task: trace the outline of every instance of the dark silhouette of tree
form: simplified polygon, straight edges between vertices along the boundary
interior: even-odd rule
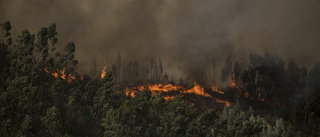
[[[221,80],[222,82],[226,82],[227,81],[227,77],[230,76],[232,69],[232,62],[231,55],[227,57],[225,61],[224,66],[222,69],[221,76]]]
[[[11,26],[11,25],[9,21],[0,24],[0,79],[1,89],[4,90],[6,89],[6,86],[4,86],[8,84],[4,84],[8,81],[6,81],[10,74],[9,70],[10,70],[10,58],[11,53],[9,49],[12,45],[12,38],[10,37],[11,33],[10,34]]]
[[[161,60],[156,61],[153,57],[148,61],[123,60],[119,54],[115,62],[103,78],[97,76],[97,63],[94,58],[90,75],[80,76],[76,70],[78,62],[75,58],[75,52],[76,46],[74,42],[69,42],[61,53],[55,51],[57,40],[56,24],[41,28],[37,35],[25,30],[12,42],[10,35],[11,26],[9,21],[0,25],[0,106],[0,136],[144,136],[289,136],[296,135],[319,136],[320,100],[319,90],[320,72],[320,62],[316,63],[309,73],[305,67],[300,68],[293,59],[289,59],[286,70],[284,61],[280,57],[271,54],[259,55],[253,54],[249,56],[249,65],[247,69],[237,62],[233,63],[230,55],[226,60],[222,72],[221,79],[226,82],[232,79],[238,84],[238,88],[249,94],[248,98],[241,97],[235,93],[236,103],[231,100],[231,106],[215,110],[207,108],[206,100],[200,100],[203,109],[199,110],[190,104],[190,99],[176,94],[173,100],[165,100],[167,93],[159,93],[153,96],[149,90],[138,93],[134,98],[128,97],[120,91],[123,87],[114,86],[114,82],[119,85],[125,82],[125,86],[154,83],[175,84],[173,76],[165,72]],[[265,98],[265,102],[259,101],[257,97]],[[204,71],[200,71],[199,76],[205,76]],[[185,85],[184,80],[180,79],[180,85]],[[258,114],[263,114],[264,120],[260,118]],[[225,91],[233,91],[231,87]],[[219,99],[219,95],[213,97]],[[196,96],[191,100],[197,100]]]
[[[234,71],[234,78],[235,80],[239,80],[241,71],[240,64],[236,61],[234,64],[233,73]]]

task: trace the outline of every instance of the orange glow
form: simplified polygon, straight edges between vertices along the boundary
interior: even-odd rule
[[[225,93],[219,90],[218,89],[218,88],[213,85],[212,87],[212,91],[216,92],[220,94],[224,94]]]
[[[160,84],[156,84],[154,85],[147,85],[147,87],[150,91],[154,91],[167,92],[180,90],[185,89],[181,86],[174,86],[171,84],[164,85]]]
[[[166,101],[166,102],[170,101],[174,99],[174,96],[164,96],[164,98]]]
[[[228,108],[230,106],[230,102],[226,101],[225,100],[225,104]]]
[[[236,88],[237,86],[237,85],[234,80],[230,80],[230,83],[231,87]]]
[[[120,85],[113,85],[113,87],[120,87]]]
[[[258,98],[256,98],[260,101],[264,101],[263,97],[262,99],[260,92],[258,95]]]
[[[129,87],[131,88],[126,87],[124,91],[126,96],[131,96],[129,97],[134,98],[137,93],[141,91],[147,90],[151,92],[152,96],[155,97],[159,92],[166,93],[179,93],[183,96],[185,94],[194,94],[202,96],[211,98],[215,100],[216,102],[223,103],[228,107],[230,106],[230,102],[221,100],[213,97],[204,91],[204,88],[203,88],[195,82],[193,88],[189,89],[184,88],[186,87],[180,86],[174,86],[171,84],[164,85],[162,84],[147,85],[143,85],[135,87]],[[166,95],[165,94],[164,99],[167,101],[165,102],[170,101],[174,99],[174,96]],[[225,93],[221,91],[216,88],[213,88],[214,91],[220,93],[220,94],[224,94]]]
[[[187,93],[188,94],[192,93],[206,97],[210,97],[212,96],[207,93],[205,93],[203,88],[195,82],[194,83],[194,87],[191,89],[183,91],[182,93]]]
[[[105,76],[107,72],[106,69],[107,69],[107,65],[103,67],[101,74],[101,78],[102,80]]]
[[[226,104],[224,105],[228,107],[230,106],[230,102],[228,101],[224,101],[216,98],[212,98],[215,99],[216,102],[222,103]]]
[[[249,96],[248,92],[241,90],[237,85],[234,80],[230,80],[230,86],[233,88],[235,88],[238,94],[247,98],[249,97]]]
[[[75,77],[70,74],[69,73],[68,78],[65,73],[65,68],[62,68],[64,69],[57,71],[59,72],[55,72],[51,73],[51,75],[57,78],[58,78],[59,74],[63,74],[59,77],[61,78],[68,81],[68,83],[71,83],[73,79],[74,80],[77,78]],[[50,73],[46,67],[44,70],[46,73]],[[82,77],[81,79],[83,79]]]
[[[140,86],[139,85],[138,90],[141,91],[145,90],[144,86]]]
[[[128,96],[132,97],[133,99],[135,96],[136,93],[137,95],[137,91],[132,89],[129,89],[127,86],[125,89],[125,95]]]
[[[147,88],[150,92],[151,91],[152,96],[156,96],[156,94],[160,92],[164,92],[168,93],[166,92],[177,91],[183,89],[185,89],[181,86],[174,86],[170,84],[164,85],[160,84],[156,84],[154,85],[144,85],[135,87],[131,87],[130,90],[127,86],[125,89],[125,92],[126,96],[131,95],[129,96],[134,97],[134,95],[141,91],[147,90]],[[173,97],[165,97],[169,99],[170,98],[175,98]]]
[[[244,91],[239,87],[237,85],[234,80],[230,80],[230,85],[231,87],[236,89],[236,91],[238,94],[247,98],[250,98],[252,100],[261,101],[265,101],[265,99],[263,99],[261,94],[259,92],[258,97],[252,96],[249,95],[248,92]]]
[[[48,69],[46,68],[43,70],[47,73],[49,73]]]

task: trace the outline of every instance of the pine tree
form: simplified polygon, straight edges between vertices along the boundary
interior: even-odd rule
[[[115,110],[111,108],[112,109],[110,109],[106,112],[106,116],[102,119],[103,123],[102,121],[102,126],[103,126],[105,130],[104,132],[104,136],[108,137],[111,136],[118,137],[116,136],[121,136],[121,124],[119,123],[120,119],[120,117],[119,110]]]

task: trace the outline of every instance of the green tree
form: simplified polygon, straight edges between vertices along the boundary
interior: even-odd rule
[[[253,115],[253,111],[251,107],[246,112],[242,107],[241,109],[240,105],[238,101],[235,105],[225,109],[220,116],[213,129],[213,136],[225,136],[229,137],[238,136],[257,136],[261,133],[263,129],[263,125],[259,116],[258,117],[254,117]]]
[[[320,91],[320,86],[319,82],[320,80],[320,62],[317,62],[314,66],[309,73],[308,80],[309,78],[309,85],[310,89],[317,91]]]
[[[103,126],[105,130],[104,132],[104,136],[108,137],[111,136],[121,136],[121,130],[120,117],[119,110],[115,110],[111,108],[112,109],[109,109],[106,113],[106,114],[105,118],[102,119],[103,123],[102,121],[102,126]]]
[[[234,78],[235,80],[239,80],[240,76],[240,72],[241,70],[239,62],[236,61],[234,64],[233,73],[234,71]]]
[[[187,131],[187,135],[190,136],[195,136],[193,137],[200,136],[209,136],[209,132],[210,133],[213,126],[214,126],[215,122],[214,121],[219,117],[215,114],[218,112],[214,111],[216,110],[210,109],[208,110],[196,118],[191,121],[188,126]]]
[[[32,121],[31,117],[28,116],[30,115],[26,115],[23,120],[22,124],[21,124],[19,132],[18,130],[18,135],[23,137],[32,136],[32,130],[31,132],[32,127],[31,123]]]
[[[0,82],[2,90],[4,90],[6,89],[6,85],[5,87],[7,81],[6,81],[10,74],[9,72],[10,68],[9,69],[11,59],[10,58],[11,53],[9,49],[9,48],[12,44],[12,38],[10,38],[10,35],[11,25],[9,21],[0,24]]]
[[[55,137],[57,136],[61,136],[61,132],[60,131],[62,127],[60,120],[60,113],[58,109],[54,106],[48,109],[47,108],[46,114],[45,116],[41,118],[42,123],[45,129],[45,131],[44,135],[49,136]]]
[[[230,76],[232,69],[232,62],[231,55],[227,57],[225,61],[224,66],[221,73],[221,79],[224,83],[225,82],[227,81],[227,77]]]

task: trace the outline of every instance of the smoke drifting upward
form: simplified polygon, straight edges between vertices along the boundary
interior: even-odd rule
[[[42,27],[56,23],[58,31],[58,46],[63,47],[71,40],[77,44],[76,57],[81,62],[86,62],[89,66],[94,55],[101,65],[109,61],[114,61],[119,52],[123,58],[141,60],[153,57],[162,59],[165,71],[177,77],[186,78],[191,81],[196,80],[213,81],[213,62],[215,54],[216,66],[216,81],[220,78],[221,68],[226,57],[232,54],[234,59],[244,63],[248,60],[248,54],[269,52],[273,54],[277,54],[286,60],[291,57],[296,60],[299,65],[303,65],[308,68],[312,67],[315,62],[320,60],[319,52],[320,48],[320,0],[314,0],[305,1],[299,0],[231,0],[227,1],[211,0],[202,0],[198,1],[190,0],[177,1],[169,0],[156,1],[144,0],[98,0],[94,1],[80,0],[76,1],[66,0],[45,1],[41,0],[1,0],[0,5],[0,22],[10,20],[13,27],[13,35],[19,34],[22,29],[26,28],[35,33]]]

